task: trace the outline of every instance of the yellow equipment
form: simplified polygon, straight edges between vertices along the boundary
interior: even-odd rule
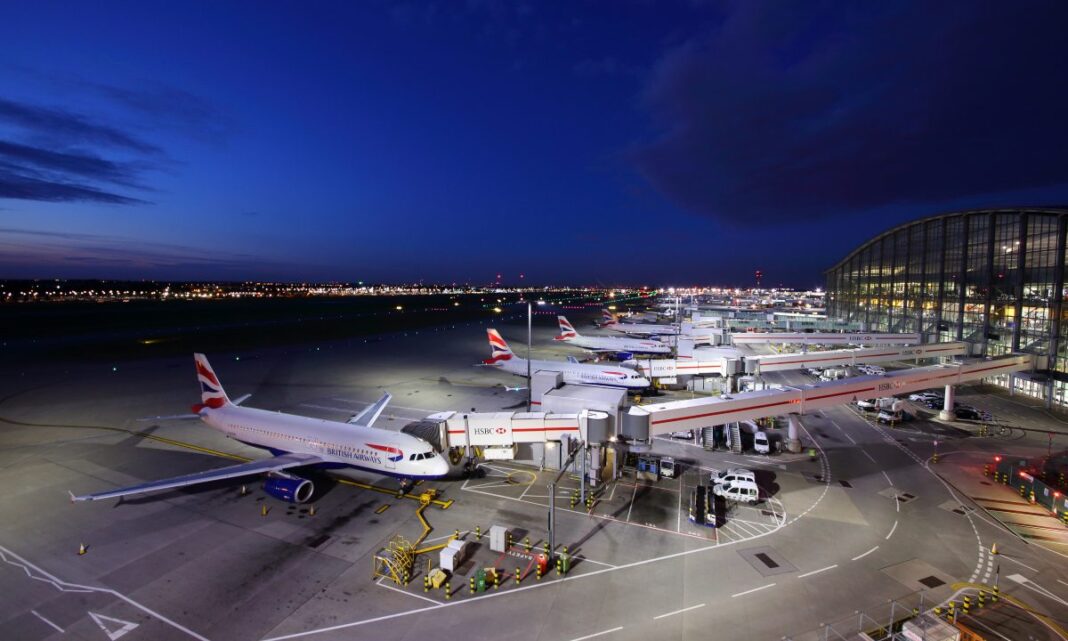
[[[435,568],[430,574],[429,577],[431,585],[434,589],[439,589],[448,579],[448,574],[439,568]]]

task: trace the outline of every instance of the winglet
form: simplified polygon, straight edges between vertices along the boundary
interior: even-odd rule
[[[386,391],[380,399],[349,419],[348,423],[366,426],[371,426],[383,411],[392,398],[391,394]]]

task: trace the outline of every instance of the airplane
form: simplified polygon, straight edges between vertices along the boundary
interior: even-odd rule
[[[605,337],[581,336],[564,316],[558,315],[558,321],[561,333],[554,340],[595,352],[605,352],[614,353],[618,359],[626,361],[632,359],[635,354],[671,354],[671,345],[653,340],[643,340],[626,337],[609,336]]]
[[[570,357],[568,361],[530,360],[530,371],[535,372],[540,370],[562,372],[564,383],[591,385],[630,389],[644,389],[650,386],[649,379],[632,369],[625,367],[612,368],[594,364],[580,363]],[[496,329],[489,328],[487,333],[492,355],[482,363],[515,375],[526,376],[528,371],[527,360],[515,355]]]
[[[679,334],[679,328],[674,325],[644,324],[642,323],[620,323],[617,317],[608,310],[602,310],[602,318],[601,327],[607,329],[632,335],[642,336],[675,335]]]
[[[193,414],[209,426],[240,442],[269,451],[273,456],[265,459],[117,489],[76,496],[71,492],[71,501],[93,501],[182,487],[226,479],[268,474],[263,488],[269,495],[288,502],[305,503],[314,493],[313,481],[289,471],[300,469],[322,469],[335,476],[356,477],[356,470],[401,478],[403,484],[415,479],[441,478],[451,470],[448,461],[425,441],[404,433],[371,427],[391,399],[389,393],[345,422],[339,422],[240,406],[230,400],[205,356],[197,352],[194,356],[198,381],[202,391],[201,403],[192,406]]]

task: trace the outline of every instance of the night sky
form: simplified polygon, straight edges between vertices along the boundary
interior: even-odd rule
[[[505,283],[750,285],[759,267],[767,284],[821,285],[823,271],[864,240],[900,222],[953,209],[1014,204],[1068,204],[1068,2],[527,2],[515,1],[367,2],[6,2],[0,17],[0,277],[63,277],[491,282],[501,272]]]

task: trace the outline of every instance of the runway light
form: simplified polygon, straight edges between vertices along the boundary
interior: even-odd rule
[[[115,366],[113,366],[112,369],[113,372],[117,372],[117,367]]]
[[[402,305],[398,305],[394,308],[398,311],[402,311],[403,310],[403,306]]]
[[[503,310],[499,307],[494,307],[493,310],[496,313],[501,313],[502,311]]]

